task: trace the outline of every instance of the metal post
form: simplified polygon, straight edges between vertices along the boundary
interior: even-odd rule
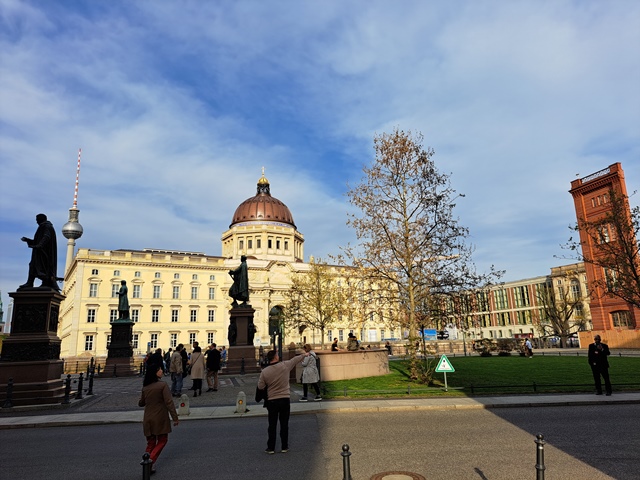
[[[78,388],[75,397],[76,401],[83,398],[83,392],[82,394],[83,386],[83,377],[84,373],[82,371],[79,376],[78,383]]]
[[[142,475],[143,480],[150,480],[151,472],[151,468],[153,464],[154,463],[150,460],[150,456],[148,452],[143,453],[143,459],[141,463],[143,470],[143,477]]]
[[[114,364],[113,377],[117,377],[117,366],[118,365]]]
[[[93,390],[94,374],[93,369],[89,375],[89,385],[87,393],[87,395],[94,395]]]
[[[65,388],[64,397],[62,403],[63,404],[69,404],[70,402],[71,381],[71,376],[72,375],[68,374],[65,381]]]
[[[245,373],[245,358],[243,357],[242,356],[241,361],[240,375],[244,375]]]
[[[6,398],[2,408],[12,408],[13,406],[12,399],[14,382],[12,377],[7,380],[8,381],[6,389]]]
[[[544,448],[545,442],[541,433],[537,434],[535,442],[537,446],[536,464],[536,480],[544,480],[545,476],[544,473],[545,469],[544,460]]]
[[[350,459],[351,453],[349,450],[349,445],[345,443],[342,447],[341,455],[343,458],[343,480],[352,480],[350,469]]]

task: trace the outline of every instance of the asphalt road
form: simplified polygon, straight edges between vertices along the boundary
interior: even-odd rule
[[[420,474],[430,480],[445,479],[502,480],[536,478],[536,433],[543,433],[546,441],[545,450],[546,478],[555,480],[610,479],[630,480],[640,478],[640,405],[599,405],[595,406],[401,412],[308,414],[291,416],[291,452],[266,455],[266,418],[222,419],[182,422],[170,436],[169,442],[158,463],[158,472],[154,479],[180,479],[215,478],[219,480],[269,478],[322,480],[343,478],[342,444],[349,444],[351,451],[351,473],[354,480],[368,479],[377,474],[388,471],[408,471]],[[145,443],[140,424],[119,424],[115,425],[0,430],[0,448],[2,452],[1,478],[62,480],[70,478],[140,480],[143,472],[139,464]]]

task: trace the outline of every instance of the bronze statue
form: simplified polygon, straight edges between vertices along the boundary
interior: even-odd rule
[[[36,277],[42,281],[41,287],[46,287],[58,291],[60,290],[57,284],[57,246],[55,230],[51,222],[47,220],[47,216],[41,213],[36,216],[38,227],[33,240],[23,236],[21,240],[27,243],[28,247],[32,249],[31,260],[29,264],[28,281],[17,289],[33,287]]]
[[[237,329],[236,320],[232,319],[228,328],[228,336],[229,346],[234,346],[236,345],[237,337]]]
[[[119,303],[118,307],[119,315],[119,319],[129,319],[129,309],[128,292],[128,288],[126,285],[126,280],[121,280],[121,286],[117,294],[119,297]]]
[[[249,345],[253,345],[254,337],[257,331],[257,329],[254,323],[252,321],[248,326],[248,343]]]
[[[242,254],[240,265],[234,270],[229,270],[229,275],[233,278],[234,282],[229,291],[229,296],[233,298],[232,307],[238,307],[238,301],[243,301],[242,306],[246,306],[249,299],[248,270],[247,269],[246,256]]]

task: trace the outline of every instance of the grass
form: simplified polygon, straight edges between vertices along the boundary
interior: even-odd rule
[[[447,373],[448,392],[444,392],[444,373],[434,373],[433,384],[428,386],[410,380],[408,370],[408,362],[403,360],[394,360],[389,362],[390,374],[382,376],[326,382],[322,382],[323,396],[327,398],[397,398],[413,396],[458,396],[573,392],[594,392],[592,373],[585,356],[535,356],[531,359],[518,356],[499,356],[483,357],[473,356],[448,358],[456,372]],[[640,389],[640,357],[611,357],[609,361],[610,365],[610,377],[615,391]],[[431,358],[432,369],[436,367],[438,361]]]

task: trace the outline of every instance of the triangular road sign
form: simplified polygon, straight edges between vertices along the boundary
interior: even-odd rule
[[[436,368],[436,372],[455,372],[454,368],[449,361],[447,357],[443,354],[441,357],[439,362]]]

